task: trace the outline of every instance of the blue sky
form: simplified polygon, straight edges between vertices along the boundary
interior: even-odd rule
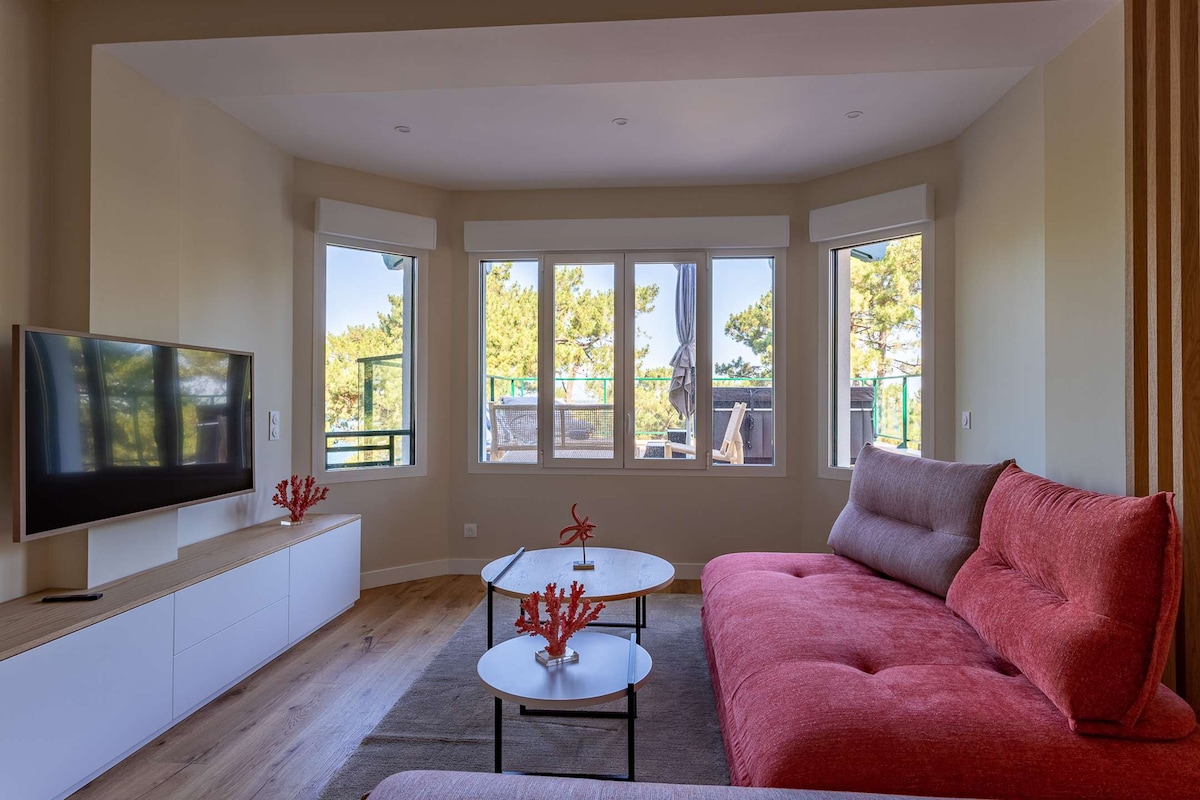
[[[326,273],[326,329],[336,333],[344,331],[350,324],[375,323],[378,314],[389,310],[388,294],[403,294],[403,271],[393,271],[386,268],[379,253],[329,245],[327,249]]]
[[[329,331],[340,332],[349,325],[374,322],[377,314],[388,310],[387,294],[402,294],[404,273],[386,269],[378,253],[330,245],[327,252],[326,324]],[[723,329],[729,316],[751,305],[772,286],[772,264],[771,259],[715,258],[713,270],[713,300],[714,362],[728,361],[740,356],[753,363],[756,359],[748,348],[727,338]],[[645,366],[666,366],[678,346],[674,315],[675,267],[666,263],[639,263],[635,269],[638,285],[655,284],[660,288],[654,311],[639,317],[638,326],[643,332],[638,344],[651,346]],[[585,271],[584,288],[596,290],[612,289],[612,269],[592,268]],[[531,286],[536,281],[536,264],[528,262],[514,264],[513,276],[515,281]]]

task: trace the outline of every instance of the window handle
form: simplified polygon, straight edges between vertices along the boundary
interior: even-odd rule
[[[626,416],[626,435],[632,437],[633,435],[633,421],[632,414],[627,412],[625,416]]]

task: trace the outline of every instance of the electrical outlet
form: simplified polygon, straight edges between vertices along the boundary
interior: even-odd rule
[[[278,441],[280,437],[280,424],[281,416],[280,411],[275,410],[267,412],[269,416],[268,427],[268,441]]]
[[[463,534],[464,538],[478,538],[478,528],[476,523],[464,523]]]
[[[965,430],[970,430],[972,427],[971,411],[963,411],[961,415],[961,428]]]

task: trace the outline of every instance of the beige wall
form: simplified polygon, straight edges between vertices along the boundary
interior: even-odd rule
[[[1045,68],[1046,240],[1046,470],[1055,479],[1093,490],[1122,494],[1126,491],[1125,424],[1125,229],[1123,8],[1116,7]]]
[[[447,512],[450,502],[451,465],[459,460],[448,444],[457,418],[451,418],[452,375],[460,371],[452,346],[455,336],[451,328],[452,282],[450,192],[317,163],[297,159],[295,170],[294,216],[295,311],[294,382],[293,404],[296,411],[292,436],[295,471],[311,473],[313,446],[313,291],[315,202],[322,197],[439,219],[437,247],[421,270],[419,291],[426,293],[428,330],[425,339],[417,344],[420,357],[428,362],[427,406],[428,410],[428,470],[426,476],[381,480],[350,481],[333,484],[322,511],[362,513],[363,572],[372,572],[407,565],[442,562],[430,568],[439,570],[447,557]],[[387,583],[413,576],[415,572],[393,577],[385,573],[370,579]]]
[[[1082,488],[1120,493],[1125,491],[1124,324],[1124,208],[1123,9],[1113,9],[1045,67],[1034,71],[956,141],[961,196],[956,220],[958,281],[957,410],[973,412],[973,430],[958,430],[957,458],[968,461],[989,461],[1012,456],[1025,468]]]
[[[293,426],[292,387],[292,185],[294,160],[205,100],[184,99],[181,104],[181,173],[179,271],[179,341],[254,352],[255,494],[180,509],[179,544],[185,545],[276,516],[278,509],[271,504],[275,482],[291,474],[292,453],[288,430]],[[279,441],[267,441],[267,410],[280,410],[283,430]]]
[[[945,379],[939,397],[952,412],[953,402],[953,252],[954,167],[951,147],[941,146],[800,185],[456,193],[454,209],[453,373],[452,418],[453,491],[448,519],[450,555],[461,569],[525,546],[552,545],[574,501],[599,524],[597,545],[643,548],[675,562],[698,566],[717,554],[737,550],[823,550],[830,526],[847,499],[847,482],[817,478],[817,321],[819,305],[817,247],[807,241],[808,210],[925,182],[934,183],[937,206],[937,308],[932,310],[940,325],[937,351],[948,363],[939,366]],[[471,410],[468,406],[468,363],[469,265],[462,249],[462,221],[490,219],[751,215],[790,214],[792,244],[787,253],[786,318],[787,475],[783,477],[740,477],[631,475],[529,476],[469,473],[466,468]],[[463,522],[479,523],[478,539],[462,538]],[[952,437],[944,423],[941,428],[946,458],[952,453]]]
[[[1014,456],[1025,469],[1045,473],[1045,321],[1044,142],[1042,69],[1036,69],[963,133],[955,145],[959,168],[959,202],[955,220],[958,335],[956,345],[957,409],[972,412],[972,430],[957,430],[957,458],[964,461],[993,462]]]
[[[89,283],[73,287],[71,294],[87,298],[91,332],[170,341],[179,341],[180,161],[180,102],[110,55],[96,51],[92,63],[91,229]],[[178,511],[171,510],[141,519],[93,527],[85,534],[55,543],[52,567],[55,584],[91,587],[175,559],[178,542]],[[73,540],[86,548],[86,558],[65,560],[64,552]],[[83,573],[65,570],[68,563]]]
[[[52,572],[56,583],[96,585],[173,559],[179,547],[275,516],[270,502],[273,482],[291,472],[291,439],[268,443],[264,421],[267,409],[282,411],[285,428],[290,422],[292,388],[292,234],[291,201],[292,159],[207,102],[169,95],[106,53],[95,51],[92,72],[91,237],[88,282],[71,293],[86,299],[91,331],[251,351],[255,354],[254,395],[263,420],[255,419],[256,493],[98,527],[54,541]]]
[[[12,323],[45,322],[45,308],[49,197],[46,181],[49,166],[48,117],[50,14],[48,0],[0,0],[0,131],[0,240],[5,248],[0,274],[0,335],[7,342]],[[11,443],[11,349],[6,345],[0,347],[0,419],[6,421],[0,425],[0,602],[39,588],[44,583],[45,543],[21,545],[11,542],[12,479],[10,453]]]

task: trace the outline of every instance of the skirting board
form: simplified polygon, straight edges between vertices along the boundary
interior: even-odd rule
[[[484,567],[494,559],[441,559],[375,570],[361,573],[361,586],[363,590],[441,575],[478,575]],[[704,563],[675,563],[676,578],[688,580],[699,579]]]

